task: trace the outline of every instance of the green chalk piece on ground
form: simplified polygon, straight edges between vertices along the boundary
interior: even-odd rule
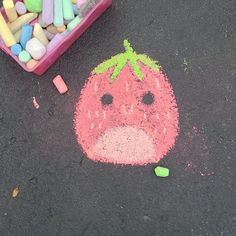
[[[164,167],[158,166],[154,169],[154,171],[156,175],[156,176],[161,177],[168,177],[169,175],[169,169]]]

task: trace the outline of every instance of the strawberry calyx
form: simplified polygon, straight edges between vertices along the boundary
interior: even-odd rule
[[[160,66],[157,61],[155,61],[148,57],[147,55],[143,54],[136,54],[136,53],[131,46],[128,40],[124,40],[123,44],[125,49],[125,52],[112,57],[108,60],[102,63],[94,69],[92,73],[99,75],[100,74],[105,73],[108,69],[113,68],[114,68],[113,72],[111,76],[111,81],[114,81],[118,76],[126,64],[129,62],[132,67],[134,72],[139,80],[143,80],[143,74],[141,70],[140,69],[138,62],[142,62],[145,65],[154,70],[159,72],[161,67]]]

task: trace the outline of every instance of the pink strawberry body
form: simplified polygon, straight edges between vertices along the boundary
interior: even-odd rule
[[[79,101],[76,105],[75,120],[75,130],[78,142],[90,159],[107,163],[137,165],[145,165],[149,163],[156,163],[166,155],[173,146],[178,133],[178,122],[179,116],[176,101],[171,86],[163,72],[154,70],[140,61],[136,61],[143,76],[142,80],[137,79],[137,75],[135,74],[131,63],[126,63],[117,76],[115,80],[111,82],[111,75],[114,70],[114,67],[108,69],[106,72],[98,74],[92,74],[81,92]]]

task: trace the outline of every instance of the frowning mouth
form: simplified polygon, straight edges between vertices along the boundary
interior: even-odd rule
[[[134,165],[139,164],[144,164],[152,162],[155,162],[155,148],[152,137],[142,130],[142,129],[131,126],[120,126],[112,128],[107,130],[100,136],[91,150],[95,156],[99,157],[101,161],[108,162],[112,162],[118,164],[129,164]]]

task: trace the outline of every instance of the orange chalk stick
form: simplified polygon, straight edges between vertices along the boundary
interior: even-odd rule
[[[55,86],[61,95],[62,94],[63,94],[67,92],[68,90],[68,88],[64,81],[60,75],[57,75],[53,80],[53,82]]]

